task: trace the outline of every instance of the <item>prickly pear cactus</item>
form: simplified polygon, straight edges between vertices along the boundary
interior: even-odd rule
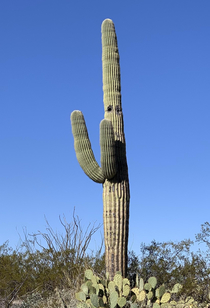
[[[188,297],[184,300],[177,300],[177,295],[183,286],[177,282],[171,290],[166,289],[164,284],[159,286],[155,277],[150,277],[145,284],[142,278],[137,279],[135,288],[130,289],[130,282],[127,278],[123,278],[119,272],[115,275],[112,281],[109,281],[108,278],[102,279],[95,275],[90,269],[85,272],[85,281],[81,286],[80,291],[76,293],[77,304],[77,308],[149,308],[197,308],[208,307],[206,306],[198,306],[198,304],[192,297]],[[176,298],[176,301],[173,299]]]
[[[120,67],[117,40],[114,24],[111,19],[105,19],[102,24],[102,54],[103,72],[104,112],[105,110],[104,118],[100,124],[101,168],[96,161],[91,146],[84,118],[81,111],[72,111],[71,118],[72,130],[74,138],[74,145],[78,161],[83,170],[93,181],[103,184],[103,202],[104,206],[103,213],[104,224],[105,256],[106,270],[110,275],[111,280],[117,271],[121,271],[123,277],[126,277],[127,267],[128,223],[129,225],[129,203],[130,199],[128,173],[126,154],[123,117],[121,101]],[[122,299],[119,304],[122,305]]]
[[[137,303],[139,307],[144,308],[142,307],[163,308],[186,308],[191,308],[186,306],[189,305],[189,300],[183,303],[179,301],[179,302],[174,301],[173,299],[181,289],[182,285],[178,283],[174,285],[174,287],[170,290],[166,289],[165,285],[158,286],[156,277],[150,277],[146,283],[144,283],[143,279],[137,276],[136,279],[136,285],[132,290],[131,288],[131,297],[132,301]],[[192,300],[191,298],[191,302],[193,302]],[[133,292],[134,295],[132,295]]]
[[[130,281],[122,276],[119,272],[114,276],[113,281],[109,281],[108,279],[102,279],[95,275],[93,273],[91,270],[86,270],[85,275],[85,283],[81,284],[80,291],[75,294],[76,300],[77,298],[78,303],[77,307],[80,308],[82,307],[95,308],[103,307],[108,308],[121,308],[125,307],[129,300],[131,292],[130,285]]]

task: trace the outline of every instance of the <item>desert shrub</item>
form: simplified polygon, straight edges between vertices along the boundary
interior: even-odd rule
[[[73,222],[67,223],[65,219],[59,220],[64,228],[64,235],[57,234],[47,222],[46,232],[40,232],[30,235],[26,234],[19,249],[13,250],[7,242],[0,246],[0,306],[9,308],[15,298],[20,298],[24,300],[24,305],[37,305],[38,308],[47,307],[58,307],[63,300],[66,306],[72,306],[73,300],[72,294],[79,288],[84,278],[84,273],[87,268],[92,269],[95,274],[101,277],[105,277],[105,256],[103,252],[103,244],[99,248],[97,252],[86,253],[93,234],[97,231],[100,226],[89,226],[83,233],[79,218],[73,214]],[[191,296],[199,303],[209,302],[210,279],[209,252],[210,243],[209,239],[210,233],[210,225],[206,223],[202,227],[202,231],[197,235],[197,240],[206,243],[208,249],[206,253],[200,251],[191,253],[190,248],[193,242],[189,240],[185,240],[177,243],[171,242],[160,243],[153,241],[149,245],[141,244],[139,257],[132,250],[128,255],[128,277],[131,283],[131,287],[135,285],[137,275],[147,281],[149,277],[155,276],[160,285],[165,284],[166,288],[171,289],[175,283],[180,283],[183,287],[179,294],[183,299]]]
[[[76,289],[83,277],[83,273],[87,267],[99,267],[99,258],[88,255],[87,250],[93,234],[98,230],[100,226],[90,225],[83,232],[78,216],[73,215],[73,222],[67,223],[65,219],[60,220],[65,232],[64,235],[55,233],[47,221],[47,227],[45,233],[40,232],[29,235],[25,234],[24,240],[19,248],[19,251],[13,250],[9,247],[8,242],[4,243],[0,248],[0,292],[1,302],[9,307],[13,300],[18,297],[23,297],[27,294],[34,294],[34,290],[36,290],[35,294],[41,294],[43,299],[47,298],[54,293],[56,288],[60,290],[69,288]]]

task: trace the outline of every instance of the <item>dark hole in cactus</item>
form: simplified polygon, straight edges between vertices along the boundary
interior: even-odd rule
[[[122,112],[122,111],[119,105],[117,105],[116,108],[116,112],[119,116]]]
[[[110,105],[107,107],[107,111],[110,112],[111,112],[113,107]]]

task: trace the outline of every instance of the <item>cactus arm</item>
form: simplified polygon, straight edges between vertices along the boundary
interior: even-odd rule
[[[73,111],[71,115],[72,130],[74,138],[74,145],[77,159],[79,163],[86,175],[94,181],[98,183],[103,183],[106,178],[110,179],[114,177],[116,173],[115,145],[114,133],[111,121],[103,119],[100,124],[100,134],[101,156],[101,169],[96,161],[92,150],[84,117],[81,111]]]
[[[91,145],[89,138],[88,133],[83,115],[81,111],[76,110],[72,112],[71,117],[72,131],[74,138],[74,145],[77,159],[81,167],[88,177],[94,181],[98,183],[103,183],[105,179],[102,169],[101,169],[96,161],[92,150]]]
[[[117,171],[116,164],[115,145],[114,132],[113,127],[111,121],[104,119],[103,119],[100,124],[100,137],[101,157],[101,167],[104,175],[106,179],[110,179],[114,177],[115,176]]]

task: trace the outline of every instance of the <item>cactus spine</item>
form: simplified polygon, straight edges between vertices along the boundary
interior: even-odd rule
[[[127,266],[128,225],[129,223],[129,203],[130,199],[128,174],[123,117],[121,102],[121,95],[120,72],[119,57],[117,41],[114,24],[111,19],[105,19],[102,24],[102,53],[103,75],[104,108],[105,112],[104,117],[100,124],[101,168],[96,161],[91,147],[85,122],[82,112],[78,111],[72,112],[71,116],[72,130],[74,138],[74,145],[78,161],[84,172],[94,181],[103,184],[103,202],[104,206],[103,210],[104,228],[105,250],[106,270],[112,279],[117,271],[121,271],[124,278],[126,276]]]

